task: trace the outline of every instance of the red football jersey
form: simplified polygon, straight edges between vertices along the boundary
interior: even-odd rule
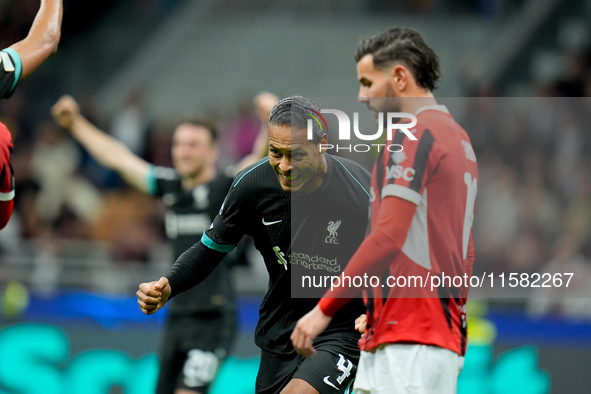
[[[399,197],[418,205],[401,251],[390,264],[388,275],[396,277],[420,276],[426,278],[434,276],[463,277],[471,275],[474,257],[472,239],[472,224],[478,177],[476,158],[468,135],[452,118],[445,106],[438,105],[421,108],[417,113],[417,124],[414,130],[417,141],[409,140],[402,132],[398,132],[388,144],[392,144],[391,151],[396,151],[399,145],[403,146],[403,151],[392,153],[387,149],[383,150],[374,167],[372,176],[371,227],[375,227],[383,199],[389,196]],[[465,355],[466,343],[466,326],[465,305],[468,295],[468,287],[437,287],[432,290],[429,282],[424,288],[415,284],[413,288],[389,287],[378,287],[367,290],[366,301],[368,312],[368,330],[360,342],[361,348],[366,351],[375,348],[381,344],[399,342],[433,345],[449,349],[461,355]],[[371,255],[366,259],[371,262]]]
[[[0,123],[0,228],[4,227],[8,221],[12,212],[14,195],[14,177],[11,162],[11,157],[13,146],[11,135],[10,133],[4,124]]]

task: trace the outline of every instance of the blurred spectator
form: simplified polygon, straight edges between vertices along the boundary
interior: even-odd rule
[[[98,220],[94,222],[91,231],[92,238],[108,241],[109,257],[116,261],[135,261],[148,262],[151,248],[156,244],[163,241],[162,235],[159,231],[161,223],[158,217],[162,214],[157,208],[157,202],[153,199],[140,193],[133,189],[126,189],[118,191],[110,191],[104,195],[104,207]]]
[[[66,230],[78,221],[89,224],[96,220],[101,211],[102,199],[98,190],[82,177],[75,175],[80,163],[80,154],[74,143],[66,137],[65,133],[51,122],[46,122],[39,125],[36,131],[37,136],[32,154],[33,173],[40,186],[40,190],[37,200],[37,211],[41,220],[46,224],[57,225],[62,224],[59,228]],[[73,235],[71,229],[69,234]]]
[[[118,111],[111,117],[111,135],[128,147],[134,154],[144,158],[145,156],[145,146],[150,118],[148,113],[146,91],[140,86],[132,86],[128,92],[122,105],[118,107]]]
[[[550,253],[551,242],[556,239],[560,234],[560,228],[556,224],[561,222],[562,208],[558,195],[548,188],[545,178],[545,174],[544,159],[540,150],[530,152],[526,160],[526,176],[520,198],[519,213],[519,220],[521,230],[532,235],[536,241],[535,246],[535,251],[539,257],[536,262],[538,265],[542,262],[539,258],[546,256]],[[534,271],[536,267],[531,267]]]
[[[36,201],[41,187],[33,172],[32,147],[26,145],[15,151],[13,158],[13,166],[15,171],[18,175],[18,181],[16,182],[15,193],[18,197],[15,201],[15,210],[11,222],[18,226],[18,231],[22,239],[29,239],[38,236],[43,227],[39,217]]]
[[[28,100],[21,90],[16,90],[15,92],[9,100],[3,100],[0,115],[0,121],[5,124],[12,134],[15,152],[22,146],[30,142],[33,137],[33,131],[34,125],[31,121],[31,115],[28,110]]]
[[[474,243],[479,263],[474,265],[475,270],[481,271],[494,270],[501,271],[510,267],[506,260],[507,246],[517,239],[517,235],[519,228],[518,218],[519,194],[517,175],[514,170],[502,162],[498,156],[482,155],[479,161],[479,167],[480,183],[478,187],[478,201],[475,208],[474,237]]]
[[[221,133],[220,144],[220,153],[219,165],[222,167],[235,164],[242,158],[250,153],[253,148],[253,142],[256,138],[261,128],[261,122],[253,111],[252,98],[247,99],[242,99],[237,101],[234,114],[226,123]]]
[[[549,173],[552,184],[556,191],[567,204],[574,200],[578,192],[578,179],[572,175],[577,173],[577,168],[580,164],[582,158],[585,154],[584,150],[585,146],[582,132],[573,121],[571,114],[567,114],[561,118],[562,125],[554,130],[558,137],[553,148],[551,159],[546,169]]]

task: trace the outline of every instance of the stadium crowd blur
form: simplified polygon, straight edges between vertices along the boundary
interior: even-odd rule
[[[568,294],[576,297],[578,290],[591,288],[591,136],[585,126],[591,124],[591,51],[582,50],[565,58],[567,65],[560,79],[531,82],[535,98],[502,98],[507,92],[471,80],[470,98],[465,98],[466,110],[456,118],[469,133],[478,158],[481,180],[479,187],[474,226],[476,258],[475,274],[495,272],[571,272],[575,274]],[[65,132],[59,129],[49,118],[49,107],[44,114],[32,114],[29,104],[33,98],[18,90],[13,98],[0,105],[0,119],[12,131],[15,145],[13,161],[16,177],[16,210],[8,226],[0,235],[0,273],[12,254],[22,253],[24,245],[34,244],[40,250],[58,255],[60,241],[96,241],[107,246],[109,258],[119,262],[150,263],[155,246],[164,244],[163,210],[157,201],[132,190],[113,173],[106,170],[86,155]],[[146,104],[150,97],[139,87],[131,85],[127,98],[116,113],[106,114],[99,111],[91,93],[79,98],[82,113],[94,123],[126,143],[128,147],[151,163],[170,166],[170,147],[173,119],[152,119]],[[252,97],[238,98],[231,113],[212,114],[221,124],[221,166],[231,165],[248,153],[260,126],[252,105]],[[0,36],[2,42],[13,42],[25,33],[36,7],[34,0],[1,2]],[[584,299],[579,303],[532,302],[530,307],[532,311],[591,317],[591,304]],[[66,9],[64,19],[65,32],[76,32],[87,18],[96,17],[100,10],[99,2],[90,10],[85,2],[76,23],[67,22],[74,11]],[[141,2],[163,8],[167,1]],[[417,6],[434,2],[410,2]],[[77,2],[67,2],[66,7],[73,7]]]

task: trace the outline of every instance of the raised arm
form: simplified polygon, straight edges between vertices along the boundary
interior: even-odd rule
[[[265,157],[268,153],[268,121],[270,113],[275,104],[280,100],[275,94],[267,92],[261,92],[254,98],[253,103],[261,124],[261,128],[253,145],[253,148],[251,153],[243,158],[236,166],[237,172],[239,172],[250,165]]]
[[[9,47],[18,53],[21,60],[22,68],[20,79],[26,78],[36,69],[49,57],[56,52],[60,40],[62,16],[63,11],[62,0],[42,0],[38,11],[26,38]]]
[[[147,177],[149,172],[150,164],[134,154],[123,144],[117,140],[96,127],[80,114],[78,105],[72,97],[68,96],[64,96],[53,106],[51,112],[56,122],[62,127],[70,131],[72,136],[86,149],[93,158],[106,167],[119,173],[129,184],[146,193],[149,193],[147,181]]]

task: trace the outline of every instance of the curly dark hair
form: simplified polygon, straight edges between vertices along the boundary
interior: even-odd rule
[[[270,114],[269,120],[269,124],[281,126],[289,126],[301,129],[307,129],[308,119],[310,119],[311,109],[319,113],[321,109],[317,104],[308,98],[301,96],[290,96],[279,101],[273,108]],[[313,122],[312,124],[313,136],[312,142],[317,144],[322,137],[323,133],[317,123]]]
[[[417,30],[411,28],[401,27],[391,27],[367,39],[361,40],[358,45],[355,57],[356,62],[366,55],[370,54],[373,55],[373,63],[375,68],[381,69],[385,69],[398,62],[401,63],[411,71],[418,85],[431,91],[435,90],[441,75],[439,59],[431,47],[426,44],[423,38]]]

